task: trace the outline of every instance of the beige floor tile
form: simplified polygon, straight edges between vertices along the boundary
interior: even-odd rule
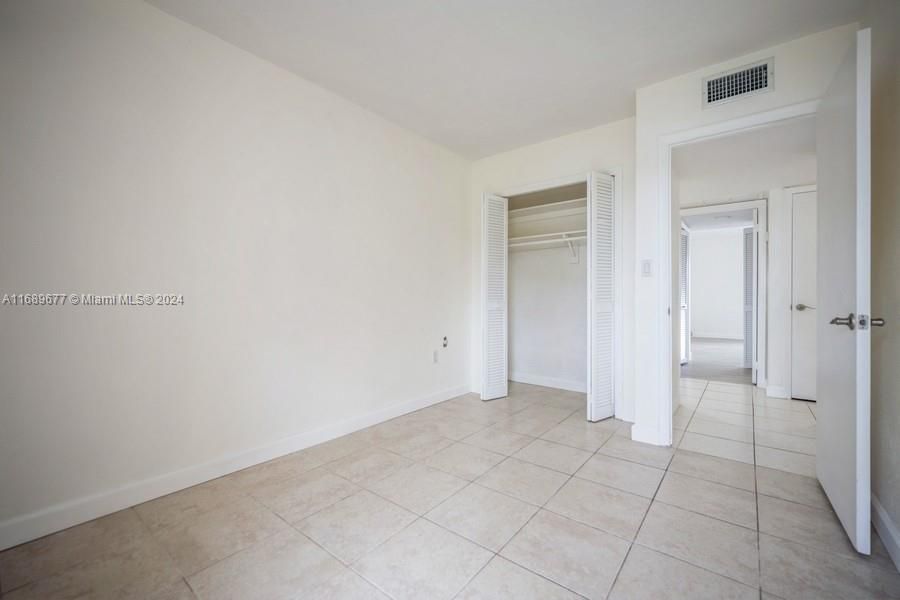
[[[758,590],[712,572],[641,546],[635,544],[630,551],[609,598],[615,600],[758,600]]]
[[[567,480],[568,476],[559,472],[518,460],[514,458],[508,458],[502,463],[492,469],[475,481],[483,486],[535,505],[543,505]]]
[[[285,522],[258,502],[250,498],[245,498],[240,501],[228,506],[200,515],[195,518],[161,530],[154,534],[170,554],[183,575],[189,576],[228,556],[289,527]]]
[[[444,437],[434,432],[426,431],[395,440],[382,445],[383,448],[413,460],[423,460],[437,452],[451,445],[455,442],[449,438]]]
[[[717,423],[752,428],[754,421],[753,416],[750,415],[703,408],[701,401],[701,406],[694,412],[694,418]]]
[[[370,490],[383,497],[418,515],[423,515],[450,496],[464,487],[468,482],[443,471],[420,464],[415,464],[369,486]]]
[[[322,459],[311,453],[302,451],[268,461],[242,470],[227,476],[227,480],[233,483],[239,488],[246,491],[261,485],[265,485],[274,482],[289,479],[320,466],[325,463]]]
[[[738,400],[745,400],[742,402],[732,402],[721,400],[710,399],[706,393],[697,407],[702,410],[714,410],[739,414],[748,415],[753,415],[753,410],[752,401],[748,398],[744,399],[738,398]]]
[[[784,409],[763,405],[757,405],[754,412],[757,418],[761,418],[786,421],[799,425],[815,425],[815,420],[810,411],[802,412],[788,409]]]
[[[614,436],[599,449],[597,453],[662,469],[666,468],[674,452],[673,448],[650,445],[626,439],[620,436]]]
[[[461,600],[580,600],[580,596],[505,559],[497,555],[464,589],[457,598]]]
[[[673,416],[673,428],[682,429],[686,429],[688,426],[693,416],[693,411],[684,410],[683,406],[678,409],[678,410]]]
[[[594,452],[606,442],[613,434],[616,429],[596,423],[583,422],[581,425],[563,422],[543,434],[542,439],[577,448],[590,452]]]
[[[769,408],[778,408],[784,410],[789,410],[801,413],[806,413],[810,408],[815,406],[814,402],[797,401],[790,399],[776,398],[761,396],[754,399],[754,405]]]
[[[439,417],[431,420],[424,425],[425,429],[455,441],[459,441],[485,428],[484,424],[457,418],[447,418]]]
[[[462,442],[496,453],[502,454],[508,456],[513,454],[533,441],[535,438],[494,427],[490,427],[465,438]]]
[[[687,429],[687,431],[700,434],[752,444],[754,440],[754,433],[752,427],[746,427],[713,422],[698,417],[693,419]]]
[[[678,449],[686,450],[750,464],[754,463],[753,445],[732,440],[714,437],[689,432],[685,434]]]
[[[560,422],[552,418],[522,414],[523,411],[498,422],[494,427],[517,433],[534,437],[538,437],[556,426]]]
[[[490,552],[426,520],[420,519],[361,560],[355,567],[363,576],[397,600],[420,600],[426,598],[436,600],[452,599],[466,584],[493,557]]]
[[[757,532],[709,517],[680,509],[660,502],[653,502],[636,539],[637,543],[754,587],[758,585],[758,563]]]
[[[182,579],[169,586],[165,586],[146,595],[142,600],[198,600],[184,579]]]
[[[764,590],[783,598],[802,600],[841,600],[871,598],[900,598],[900,574],[870,566],[862,562],[767,535],[761,533],[760,540],[761,564],[761,583]]]
[[[502,556],[567,588],[588,598],[605,598],[624,559],[629,546],[627,541],[541,509],[501,552]]]
[[[666,475],[655,498],[658,501],[756,530],[757,525],[756,502],[756,495],[752,492],[684,475],[670,471]]]
[[[331,440],[307,449],[302,452],[312,460],[324,464],[335,461],[361,451],[372,446],[373,442],[371,438],[374,427],[369,429],[357,432]],[[381,425],[391,427],[390,422]]]
[[[644,465],[600,454],[591,457],[574,476],[645,497],[652,498],[657,489],[665,471]]]
[[[792,435],[812,438],[816,438],[816,429],[815,425],[801,424],[783,420],[761,417],[755,417],[754,421],[756,431],[770,431]]]
[[[174,592],[173,587],[182,579],[180,573],[163,547],[150,536],[133,541],[127,546],[104,554],[98,555],[3,595],[4,600],[43,600],[95,598],[151,598],[155,596],[164,597]]]
[[[759,519],[761,532],[833,553],[843,554],[855,558],[856,554],[837,517],[830,508],[826,510],[767,496],[759,496]]]
[[[591,453],[580,449],[552,442],[542,439],[537,439],[514,455],[514,457],[527,462],[569,474],[573,474],[591,457]]]
[[[810,477],[816,476],[815,456],[785,451],[761,446],[756,446],[756,465],[789,472]]]
[[[228,558],[189,578],[188,581],[199,600],[245,600],[251,598],[258,600],[289,600],[306,597],[327,581],[341,573],[343,568],[338,561],[307,538],[293,529],[288,529]]]
[[[346,564],[352,563],[414,521],[416,516],[412,513],[367,491],[363,490],[311,516],[297,524],[298,529]]]
[[[359,486],[332,473],[323,468],[319,468],[289,480],[276,482],[259,488],[253,491],[253,497],[272,510],[288,522],[293,524],[359,491]]]
[[[388,596],[382,593],[370,583],[351,570],[345,569],[342,573],[317,587],[309,600],[390,600]]]
[[[189,521],[205,513],[232,505],[245,496],[230,477],[217,479],[164,496],[136,506],[134,510],[151,532],[157,531]]]
[[[336,474],[357,484],[362,485],[371,484],[390,475],[395,472],[412,464],[411,460],[396,454],[382,450],[366,450],[349,456],[327,465],[327,468]]]
[[[150,536],[146,528],[133,510],[127,509],[0,552],[0,583],[4,592],[49,576],[85,561],[89,561],[102,555],[131,547],[136,542]]]
[[[478,477],[503,460],[506,456],[464,443],[457,443],[428,458],[425,464],[466,480],[470,481]]]
[[[816,455],[816,440],[812,438],[797,436],[764,430],[757,430],[755,437],[756,445],[812,455]]]
[[[749,464],[680,449],[676,452],[669,468],[670,471],[750,491],[755,491],[755,475],[753,466]]]
[[[471,484],[463,490],[448,499],[427,514],[427,518],[448,529],[495,552],[500,550],[537,510],[535,506],[475,484]]]
[[[784,471],[757,466],[757,482],[759,494],[770,496],[803,504],[825,510],[830,510],[831,506],[817,479]]]
[[[579,478],[571,478],[544,507],[548,510],[628,540],[633,540],[650,504],[649,499]]]
[[[714,390],[708,390],[703,394],[701,402],[708,401],[724,403],[730,405],[736,405],[750,407],[753,405],[752,394],[745,393],[737,394],[730,392],[726,392]],[[740,412],[744,414],[753,414],[743,411],[731,410],[731,412]],[[722,410],[730,410],[728,406]]]

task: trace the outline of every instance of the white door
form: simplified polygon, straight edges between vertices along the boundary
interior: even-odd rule
[[[744,351],[744,368],[752,369],[754,365],[754,342],[756,286],[755,281],[755,239],[753,226],[743,229],[743,263],[742,267],[743,281],[743,329]],[[752,381],[756,379],[751,376]]]
[[[806,400],[816,400],[817,312],[817,250],[816,232],[817,228],[817,200],[815,190],[792,194],[792,247],[791,328],[791,397]]]
[[[615,411],[615,338],[615,229],[614,180],[612,176],[600,173],[591,173],[588,184],[588,224],[587,228],[589,285],[588,290],[588,379],[587,410],[588,420],[595,421],[613,416]]]
[[[680,365],[688,364],[690,358],[690,329],[689,306],[690,238],[689,232],[683,227],[680,233],[679,289],[680,321]]]
[[[508,392],[508,315],[507,292],[508,250],[508,200],[503,197],[485,194],[483,198],[482,230],[482,302],[483,306],[482,325],[483,344],[482,353],[482,400],[489,400],[506,396]]]
[[[817,113],[818,208],[817,331],[818,339],[817,390],[820,400],[817,412],[817,475],[834,509],[855,548],[862,554],[870,554],[870,332],[869,327],[870,299],[870,83],[871,41],[869,28],[857,33],[856,40],[823,98]]]

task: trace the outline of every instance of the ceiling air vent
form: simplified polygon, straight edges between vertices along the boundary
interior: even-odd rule
[[[712,106],[743,97],[768,91],[773,90],[773,59],[769,59],[747,65],[708,77],[703,79],[703,103],[704,107]]]

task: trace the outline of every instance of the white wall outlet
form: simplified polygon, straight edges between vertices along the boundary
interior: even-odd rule
[[[438,350],[434,350],[433,353],[433,363],[437,364],[439,361],[439,352]]]
[[[652,260],[646,259],[648,260],[642,260],[641,265],[641,273],[643,277],[651,277],[653,272],[653,264]]]

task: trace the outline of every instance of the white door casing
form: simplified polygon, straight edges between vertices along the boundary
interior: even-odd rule
[[[816,192],[811,190],[791,195],[792,235],[791,260],[791,397],[806,400],[816,400],[817,320],[823,316],[818,313],[817,292],[816,288],[817,256],[816,230],[817,226]]]
[[[588,288],[588,371],[587,417],[591,422],[613,416],[615,412],[616,383],[616,353],[620,351],[616,346],[616,238],[616,207],[614,185],[614,178],[607,174],[594,172],[589,175],[588,188],[588,207],[587,246],[589,283]]]
[[[504,397],[508,394],[508,281],[508,200],[503,197],[484,193],[482,211],[482,302],[483,306],[482,325],[483,346],[482,351],[482,384],[481,399],[486,400]]]
[[[754,250],[754,232],[752,226],[743,230],[742,244],[743,248],[742,260],[743,288],[743,328],[744,350],[744,368],[753,368],[754,360],[753,344],[754,338],[755,271]]]
[[[870,554],[871,483],[870,460],[870,329],[860,326],[860,320],[870,316],[871,232],[870,163],[871,29],[860,30],[821,102],[817,116],[818,206],[817,331],[819,350],[817,360],[817,392],[820,400],[817,412],[817,475],[840,521],[857,551],[864,554]],[[834,319],[846,319],[854,328],[843,325]]]

